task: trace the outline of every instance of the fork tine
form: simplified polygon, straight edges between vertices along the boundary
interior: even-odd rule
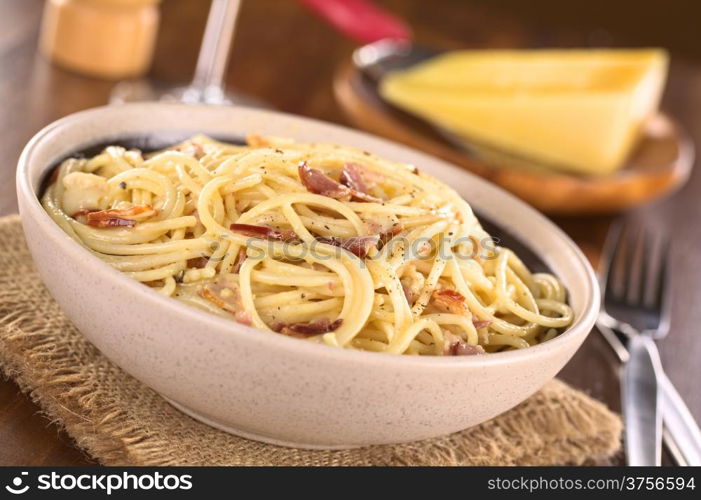
[[[650,254],[646,239],[646,234],[642,228],[637,229],[621,220],[612,225],[606,241],[604,256],[605,296],[624,302],[630,305],[636,305],[643,302],[645,298],[645,288],[649,277],[647,261]]]
[[[629,299],[633,305],[643,305],[646,301],[646,294],[649,288],[648,285],[651,279],[655,277],[651,275],[655,258],[654,249],[654,242],[651,235],[646,231],[644,226],[641,226],[636,239],[639,254],[634,257],[640,257],[638,261],[631,264],[638,270],[639,279],[636,287],[634,291],[635,296],[631,296]]]
[[[661,240],[658,259],[657,259],[658,267],[655,278],[651,286],[653,293],[653,300],[649,305],[662,313],[665,313],[666,303],[665,297],[667,296],[668,280],[668,274],[670,247],[670,243],[663,238],[660,238]]]
[[[622,221],[611,226],[602,255],[602,271],[601,278],[603,291],[602,302],[602,311],[616,322],[627,325],[640,332],[650,332],[656,338],[663,338],[669,331],[669,289],[667,277],[670,246],[666,238],[641,225],[633,226]]]
[[[634,305],[638,300],[638,288],[635,286],[643,277],[641,273],[641,267],[638,262],[641,259],[639,242],[640,238],[640,230],[635,231],[629,224],[623,229],[623,236],[619,245],[622,248],[620,252],[621,258],[619,262],[620,270],[622,274],[622,289],[619,296],[630,305]]]

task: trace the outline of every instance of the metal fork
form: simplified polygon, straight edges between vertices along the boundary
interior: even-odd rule
[[[610,231],[604,251],[601,279],[604,292],[599,323],[599,329],[625,364],[622,382],[622,400],[626,424],[626,447],[629,464],[659,464],[660,451],[661,413],[666,427],[664,434],[665,442],[681,464],[701,465],[701,433],[686,405],[662,369],[654,339],[661,339],[669,333],[669,299],[667,274],[669,246],[662,237],[655,240],[642,228],[636,232],[618,223]],[[620,340],[609,328],[624,334],[627,347]]]

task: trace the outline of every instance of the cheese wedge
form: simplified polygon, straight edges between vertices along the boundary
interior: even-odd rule
[[[404,71],[392,73],[381,81],[380,92],[387,101],[428,120],[460,137],[528,158],[551,167],[585,174],[602,175],[610,173],[622,165],[634,146],[645,121],[657,111],[667,74],[667,55],[662,49],[634,50],[541,50],[519,51],[503,50],[459,51],[442,55]]]

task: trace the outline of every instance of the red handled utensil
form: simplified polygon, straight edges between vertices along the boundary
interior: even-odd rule
[[[407,41],[412,38],[411,29],[402,20],[367,0],[297,0],[347,37],[362,44],[372,43],[382,39],[401,40]]]
[[[415,45],[412,40],[411,28],[400,18],[376,5],[369,0],[298,0],[299,3],[305,6],[349,39],[364,44],[356,50],[353,57],[354,64],[364,74],[377,82],[387,73],[394,70],[405,69],[436,55],[439,51]]]

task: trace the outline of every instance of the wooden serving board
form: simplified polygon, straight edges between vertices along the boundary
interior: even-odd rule
[[[449,142],[429,124],[387,103],[381,98],[373,81],[349,62],[338,69],[334,83],[335,95],[345,113],[357,127],[426,152],[460,166],[501,186],[540,210],[553,215],[587,215],[616,213],[670,194],[683,185],[689,176],[694,158],[693,144],[679,125],[669,116],[660,114],[651,120],[626,165],[614,174],[602,177],[589,177],[558,172],[520,168],[506,155],[493,154],[476,156]]]

